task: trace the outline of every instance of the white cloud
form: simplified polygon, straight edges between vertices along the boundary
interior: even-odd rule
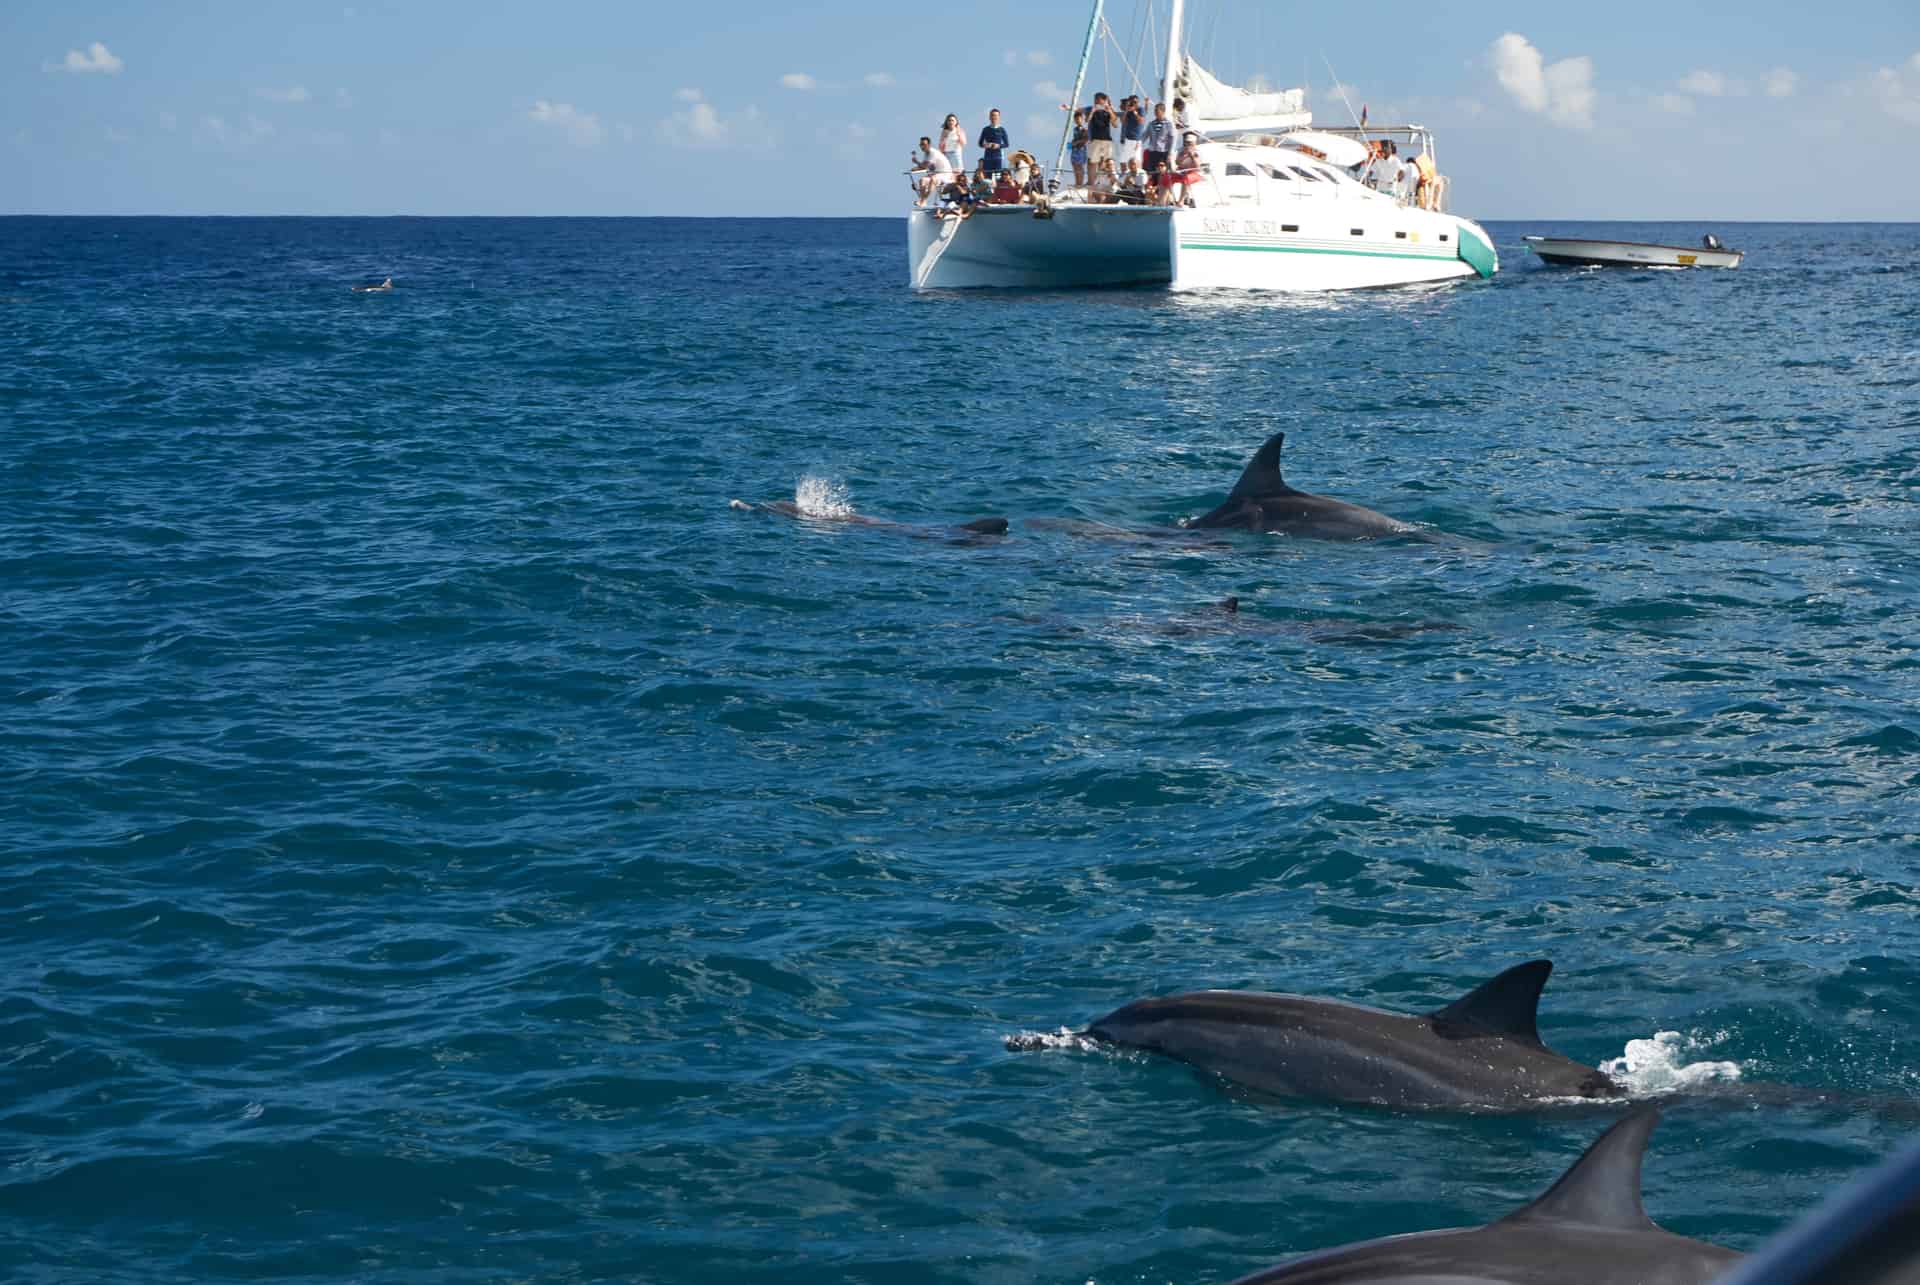
[[[1554,122],[1582,129],[1593,128],[1593,61],[1585,56],[1570,57],[1545,66],[1541,53],[1522,35],[1507,32],[1494,41],[1490,51],[1498,81],[1514,100],[1527,111],[1548,115]]]
[[[623,142],[630,143],[634,142],[636,138],[636,131],[630,123],[620,122],[615,127],[617,133]]]
[[[306,88],[301,86],[293,86],[285,89],[273,88],[258,88],[254,90],[255,96],[267,101],[285,104],[296,104],[309,102],[312,96]]]
[[[336,88],[334,96],[336,106],[342,109],[350,109],[354,104],[354,98],[346,88]]]
[[[886,88],[894,86],[897,82],[891,74],[886,72],[869,72],[862,78],[867,87],[878,88]]]
[[[1057,102],[1065,101],[1068,92],[1052,80],[1045,80],[1035,84],[1032,91],[1039,97]]]
[[[260,143],[273,135],[274,129],[271,124],[250,114],[242,122],[230,123],[220,116],[210,115],[202,117],[198,133],[203,140],[227,148],[244,148]]]
[[[1718,97],[1726,95],[1729,87],[1726,78],[1719,72],[1697,68],[1679,82],[1678,87],[1681,91],[1699,96]]]
[[[601,142],[605,131],[596,115],[579,111],[573,104],[552,102],[543,99],[536,101],[528,115],[530,119],[563,131],[572,144],[578,146],[594,146]]]
[[[703,96],[702,91],[697,88],[681,88],[676,91],[674,96],[677,101],[690,103],[702,101]]]
[[[1046,66],[1051,64],[1052,59],[1049,52],[1042,50],[1031,50],[1026,52],[1025,58],[1029,65],[1036,66]]]
[[[845,136],[849,139],[857,141],[864,141],[873,137],[875,132],[870,128],[857,122],[846,125],[844,132]]]
[[[1050,114],[1034,114],[1026,116],[1023,123],[1028,138],[1049,140],[1043,145],[1038,143],[1025,144],[1026,149],[1038,155],[1046,153],[1050,165],[1052,153],[1064,131],[1065,113],[1057,112]]]
[[[1769,71],[1764,78],[1764,91],[1768,97],[1781,98],[1792,96],[1798,87],[1799,76],[1790,69],[1782,67]]]
[[[1691,115],[1694,111],[1694,100],[1684,94],[1669,92],[1664,92],[1654,97],[1652,101],[1657,109],[1672,115]]]
[[[112,54],[104,44],[96,41],[90,44],[85,52],[70,49],[61,63],[47,64],[45,69],[77,73],[93,73],[118,74],[124,67],[123,60]]]
[[[671,118],[675,141],[681,145],[698,146],[718,146],[726,143],[729,131],[711,104],[704,101],[696,101],[685,111],[674,113]]]
[[[133,142],[133,135],[125,131],[109,126],[105,131],[105,139],[110,143],[122,145]]]
[[[1920,125],[1920,53],[1916,53],[1899,68],[1879,68],[1867,80],[1867,90],[1881,111],[1897,119]]]
[[[812,76],[805,73],[795,72],[784,74],[780,79],[780,84],[787,89],[802,91],[812,90],[817,87],[817,82]]]

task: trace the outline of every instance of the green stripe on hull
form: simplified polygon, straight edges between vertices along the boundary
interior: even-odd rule
[[[1458,256],[1471,267],[1483,278],[1491,278],[1497,267],[1497,256],[1492,246],[1467,227],[1463,226],[1459,228],[1458,247]]]
[[[1445,263],[1454,261],[1446,256],[1434,254],[1419,254],[1383,251],[1321,248],[1247,243],[1215,243],[1182,241],[1179,246],[1183,249],[1268,252],[1304,254],[1336,255],[1354,257],[1375,257]]]

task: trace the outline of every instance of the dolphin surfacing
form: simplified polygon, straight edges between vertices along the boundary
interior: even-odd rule
[[[1404,1014],[1333,1000],[1287,994],[1212,990],[1135,1001],[1092,1023],[1082,1035],[1093,1040],[1163,1054],[1267,1095],[1361,1102],[1402,1108],[1516,1110],[1554,1099],[1614,1099],[1627,1091],[1600,1070],[1571,1060],[1545,1046],[1537,1031],[1537,1005],[1553,964],[1538,960],[1512,967],[1451,1004],[1427,1014]]]
[[[1355,541],[1399,536],[1428,537],[1428,533],[1421,528],[1355,504],[1294,489],[1283,480],[1279,464],[1285,433],[1274,433],[1253,456],[1224,504],[1188,524],[1189,529],[1241,529],[1321,539]]]
[[[1647,1218],[1642,1202],[1640,1175],[1647,1137],[1659,1119],[1659,1110],[1647,1106],[1632,1113],[1609,1128],[1541,1197],[1519,1210],[1484,1226],[1391,1236],[1314,1253],[1242,1279],[1234,1285],[1405,1285],[1415,1282],[1522,1285],[1696,1285],[1716,1278],[1744,1255],[1715,1245],[1670,1233]]]

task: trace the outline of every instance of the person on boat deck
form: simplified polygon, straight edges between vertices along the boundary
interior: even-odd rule
[[[1417,174],[1417,181],[1414,198],[1421,209],[1436,210],[1438,199],[1438,178],[1437,167],[1430,154],[1423,152],[1414,158]]]
[[[1414,199],[1420,182],[1420,171],[1414,159],[1410,157],[1402,160],[1396,175],[1395,184],[1395,195],[1400,200],[1410,202]]]
[[[1009,171],[1003,170],[997,173],[992,193],[992,201],[997,204],[1018,204],[1021,198],[1021,189]]]
[[[1392,194],[1393,181],[1398,169],[1398,159],[1396,155],[1396,144],[1391,140],[1379,140],[1377,156],[1369,167],[1367,185],[1388,195]]]
[[[944,186],[937,190],[937,207],[932,211],[936,221],[950,217],[964,218],[970,212],[971,200],[966,180],[964,175],[956,175]]]
[[[1184,136],[1193,127],[1188,115],[1187,106],[1183,98],[1175,97],[1173,101],[1173,122],[1176,134]]]
[[[1187,133],[1183,148],[1175,159],[1172,182],[1180,187],[1180,195],[1176,199],[1169,190],[1167,199],[1168,203],[1192,204],[1191,186],[1200,179],[1202,166],[1198,148],[1197,134]]]
[[[1089,135],[1087,125],[1087,109],[1075,109],[1073,118],[1074,126],[1069,156],[1074,172],[1074,187],[1086,188],[1088,180],[1088,149]]]
[[[983,156],[974,173],[969,189],[972,203],[976,205],[989,202],[993,198],[994,184],[994,176],[989,170],[987,161]]]
[[[1146,119],[1138,96],[1128,96],[1122,104],[1121,136],[1116,158],[1119,166],[1123,171],[1140,158]]]
[[[1146,176],[1140,166],[1138,159],[1128,162],[1126,172],[1122,178],[1119,199],[1125,204],[1146,204],[1148,197],[1148,186]]]
[[[1047,181],[1043,170],[1036,164],[1030,168],[1029,175],[1024,188],[1024,200],[1028,203],[1040,206],[1046,206],[1050,203]]]
[[[1145,170],[1148,175],[1156,178],[1169,167],[1175,137],[1174,126],[1167,116],[1167,105],[1163,102],[1154,106],[1154,119],[1146,125],[1143,140]]]
[[[966,137],[965,131],[959,122],[956,114],[949,113],[946,117],[939,135],[939,150],[946,156],[952,170],[957,173],[964,173],[965,169],[963,157]]]
[[[935,196],[953,179],[955,172],[944,154],[932,148],[930,139],[924,136],[920,140],[920,153],[912,167],[917,174],[918,205],[924,205],[929,198]]]
[[[1091,107],[1080,109],[1085,112],[1088,135],[1087,149],[1088,159],[1093,175],[1097,179],[1103,161],[1110,161],[1113,156],[1113,137],[1117,119],[1106,92],[1097,92]],[[1066,104],[1061,104],[1062,110],[1073,110]]]
[[[1112,203],[1118,183],[1113,160],[1109,157],[1095,164],[1094,171],[1089,188],[1089,202],[1099,204]]]
[[[982,130],[978,140],[982,151],[981,163],[987,173],[997,173],[1004,168],[1004,155],[1009,141],[1007,131],[1001,123],[1001,112],[996,108],[990,111],[989,122]]]

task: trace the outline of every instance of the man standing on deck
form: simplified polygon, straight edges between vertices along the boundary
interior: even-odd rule
[[[1140,160],[1145,124],[1145,117],[1138,96],[1129,96],[1123,103],[1121,138],[1117,158],[1122,169]]]
[[[1008,133],[1001,123],[1001,111],[994,108],[990,113],[989,122],[982,130],[978,141],[982,151],[982,167],[987,174],[997,174],[1002,170],[1005,152],[1009,142]]]
[[[1087,109],[1086,127],[1088,136],[1087,149],[1088,166],[1092,175],[1099,175],[1104,163],[1113,160],[1113,139],[1116,119],[1106,92],[1099,92],[1094,95],[1093,105]],[[1061,103],[1061,110],[1073,111],[1069,105]]]
[[[1167,119],[1167,105],[1163,102],[1154,106],[1154,118],[1145,128],[1143,139],[1145,155],[1145,171],[1147,175],[1156,179],[1166,171],[1169,165],[1175,137],[1173,123]]]

